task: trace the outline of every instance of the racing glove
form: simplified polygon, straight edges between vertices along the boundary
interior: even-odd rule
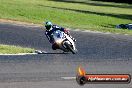
[[[64,33],[65,33],[69,35],[70,34],[69,30],[65,29],[64,28]]]

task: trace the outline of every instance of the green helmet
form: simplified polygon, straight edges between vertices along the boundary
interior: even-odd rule
[[[46,21],[48,22],[45,22],[45,26],[48,31],[52,26],[52,23],[50,21]]]

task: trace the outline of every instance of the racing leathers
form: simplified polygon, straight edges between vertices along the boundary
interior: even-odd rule
[[[54,31],[58,30],[62,31],[68,35],[70,35],[68,36],[72,38],[74,42],[76,41],[69,33],[69,31],[62,27],[60,27],[56,25],[51,25],[53,26],[49,29],[51,30],[47,30],[46,29],[45,34],[49,41],[52,45],[52,49],[55,50],[58,48],[56,44],[55,45],[54,40],[52,34]]]

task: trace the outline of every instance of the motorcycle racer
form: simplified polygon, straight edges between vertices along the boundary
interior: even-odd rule
[[[69,38],[70,36],[72,40],[73,38],[74,43],[76,41],[75,38],[74,38],[69,34],[70,32],[65,28],[55,25],[51,24],[53,23],[49,21],[45,22],[44,23],[46,29],[45,34],[49,41],[52,45],[52,49],[55,50],[57,49],[57,46],[54,42],[53,36],[52,33],[57,30],[63,31],[65,34],[69,35]]]

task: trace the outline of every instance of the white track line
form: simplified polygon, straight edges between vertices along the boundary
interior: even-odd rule
[[[0,56],[18,56],[31,55],[42,54],[46,54],[48,52],[44,51],[37,50],[33,53],[24,53],[12,54],[0,54]],[[39,54],[39,52],[40,52],[40,53]]]
[[[7,55],[12,56],[17,56],[30,55],[34,55],[38,53],[19,53],[17,54],[0,54],[0,56],[9,56]]]
[[[76,77],[61,77],[61,79],[69,80],[74,79],[76,79]]]

